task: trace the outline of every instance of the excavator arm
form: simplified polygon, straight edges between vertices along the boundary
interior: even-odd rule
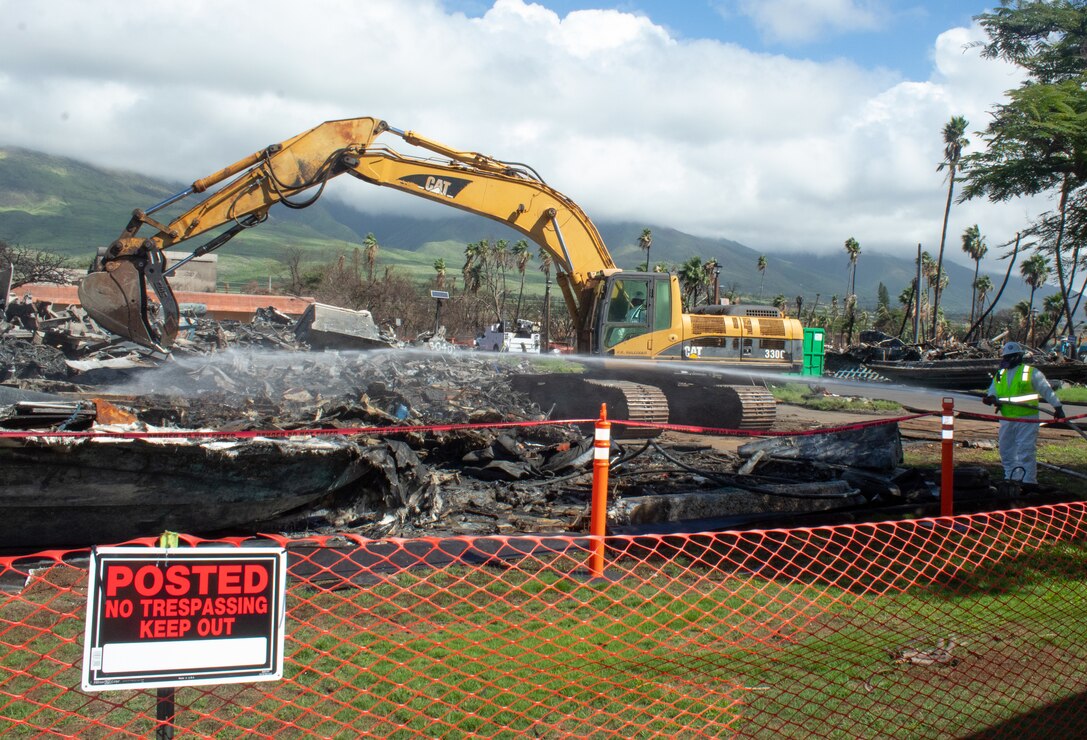
[[[402,131],[377,118],[359,118],[327,122],[278,144],[274,144],[192,184],[189,188],[145,210],[136,210],[119,238],[100,253],[79,287],[80,301],[91,317],[108,330],[140,344],[165,352],[172,345],[178,329],[178,307],[166,278],[177,266],[221,247],[235,235],[264,221],[273,204],[302,209],[316,202],[329,180],[345,173],[372,184],[398,190],[493,219],[519,231],[548,252],[557,268],[557,281],[582,336],[589,331],[601,279],[618,271],[595,226],[578,205],[548,185],[528,166],[500,161],[479,153],[458,151],[409,131]],[[227,229],[195,249],[190,256],[168,268],[162,251],[229,225]],[[375,142],[384,133],[396,136],[439,157],[405,155]],[[187,198],[207,193],[197,204],[165,224],[152,215]],[[148,237],[137,235],[146,226],[156,231]]]

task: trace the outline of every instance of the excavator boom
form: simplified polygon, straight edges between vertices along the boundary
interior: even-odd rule
[[[489,218],[524,234],[550,255],[558,284],[575,324],[577,352],[625,358],[622,379],[610,365],[606,377],[571,380],[576,388],[558,388],[555,378],[525,378],[527,392],[544,407],[560,408],[560,401],[585,401],[612,393],[612,404],[633,420],[662,421],[675,412],[691,425],[765,428],[773,423],[774,398],[764,389],[726,385],[714,374],[636,368],[630,359],[662,360],[775,371],[794,371],[803,364],[803,326],[771,306],[701,306],[685,312],[682,292],[675,274],[624,272],[617,269],[594,224],[578,205],[546,183],[531,167],[473,152],[461,151],[372,117],[328,121],[292,138],[253,153],[195,182],[183,191],[145,210],[136,210],[118,238],[100,253],[79,287],[80,301],[91,317],[108,330],[145,346],[168,353],[178,330],[178,307],[166,277],[188,260],[218,249],[239,233],[264,221],[273,205],[302,209],[316,202],[331,179],[343,174]],[[187,257],[168,267],[163,250],[202,237],[209,237]],[[157,213],[194,196],[198,201],[171,221],[158,220]],[[398,137],[423,155],[401,153],[377,141],[386,134]],[[562,407],[573,419],[595,415],[595,408]]]
[[[371,117],[326,122],[306,132],[252,154],[192,184],[189,188],[144,211],[136,210],[122,234],[97,257],[94,270],[81,280],[79,298],[91,317],[107,329],[140,344],[166,352],[172,344],[178,327],[178,307],[166,279],[172,269],[166,266],[162,251],[232,223],[232,227],[193,252],[194,257],[217,249],[237,233],[264,220],[273,204],[302,209],[316,201],[330,179],[346,173],[375,185],[390,187],[499,221],[523,233],[550,253],[557,270],[557,280],[571,313],[579,318],[579,328],[591,320],[595,284],[600,278],[618,271],[593,223],[574,202],[549,186],[527,166],[508,163],[477,153],[460,151]],[[417,147],[438,154],[439,158],[411,156],[375,143],[382,134],[392,134]],[[206,193],[198,203],[166,224],[152,218],[153,214],[186,198]],[[156,231],[146,238],[137,235],[146,226]],[[149,289],[158,300],[149,299]]]

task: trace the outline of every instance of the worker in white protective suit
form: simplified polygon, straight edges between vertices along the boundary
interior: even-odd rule
[[[1003,347],[1000,369],[992,381],[983,399],[983,403],[996,406],[1002,418],[999,424],[998,443],[1005,479],[1017,481],[1032,487],[1037,485],[1036,449],[1039,425],[1039,397],[1052,406],[1054,419],[1059,420],[1066,418],[1061,403],[1043,373],[1025,362],[1023,346],[1016,342],[1006,342]]]

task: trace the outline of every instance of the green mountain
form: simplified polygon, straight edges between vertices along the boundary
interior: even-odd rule
[[[433,276],[433,261],[443,258],[450,274],[456,274],[462,265],[464,244],[485,239],[521,239],[521,234],[498,222],[425,203],[426,217],[366,213],[327,197],[303,211],[274,206],[267,222],[238,236],[219,252],[221,279],[237,282],[283,276],[286,270],[282,257],[288,249],[300,249],[313,262],[323,262],[360,247],[366,235],[373,232],[379,243],[379,270],[389,266],[425,279]],[[188,186],[131,173],[101,169],[72,159],[16,148],[0,146],[0,240],[37,249],[47,249],[88,261],[98,247],[106,246],[119,235],[134,208],[147,209]],[[809,308],[818,296],[821,306],[847,292],[848,259],[845,252],[819,255],[814,253],[766,254],[767,266],[762,274],[757,268],[760,253],[735,241],[694,236],[663,226],[645,223],[598,221],[597,226],[617,265],[633,270],[646,259],[637,242],[644,228],[652,229],[651,262],[678,266],[694,255],[721,264],[720,284],[753,299],[769,302],[780,293],[792,303],[799,294]],[[855,280],[861,308],[875,307],[879,282],[885,284],[894,302],[915,274],[914,260],[864,252],[863,243]],[[951,280],[941,302],[950,313],[968,313],[973,268],[950,261],[958,256],[956,243],[945,252],[944,266]],[[1018,274],[1011,277],[1001,304],[1009,306],[1030,294]],[[525,275],[529,291],[542,291],[543,276],[534,264]],[[154,214],[161,220],[172,219],[180,207]],[[995,286],[1000,286],[1004,275],[989,274]]]

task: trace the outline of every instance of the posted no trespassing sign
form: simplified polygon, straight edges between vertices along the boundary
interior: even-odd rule
[[[82,681],[84,691],[279,680],[282,676],[285,617],[286,554],[284,548],[168,548],[116,547],[95,549],[91,556]]]

